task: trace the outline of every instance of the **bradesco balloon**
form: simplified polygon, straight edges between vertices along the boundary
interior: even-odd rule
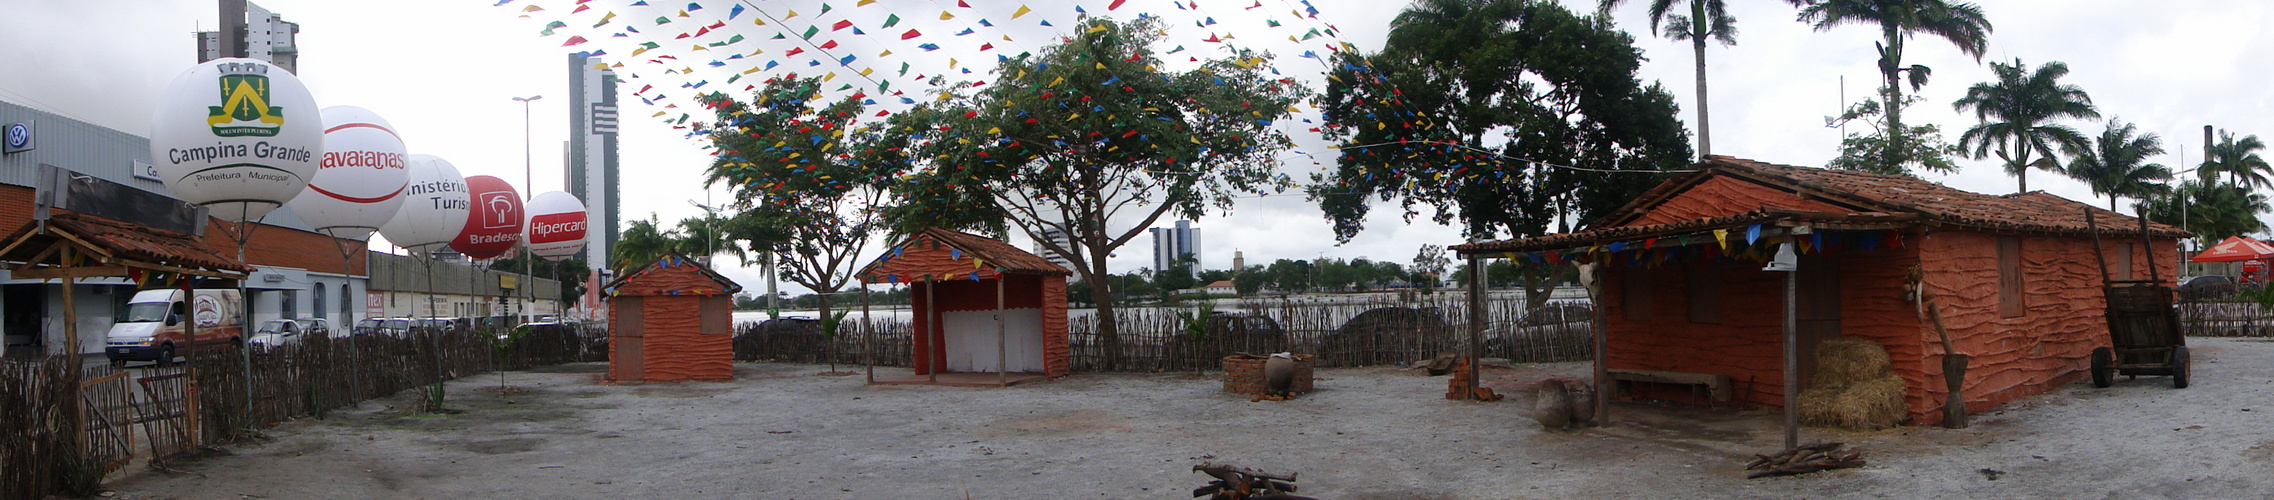
[[[323,155],[323,124],[311,94],[294,75],[266,62],[240,58],[223,58],[200,64],[179,75],[161,94],[150,137],[153,162],[161,180],[176,198],[209,207],[211,216],[232,221],[255,220],[298,195],[317,171]]]
[[[558,190],[535,195],[528,203],[529,223],[525,235],[530,253],[549,260],[559,260],[572,256],[582,249],[586,242],[586,225],[587,217],[584,205],[573,195]]]
[[[378,232],[395,245],[422,255],[442,248],[451,242],[464,226],[470,203],[466,183],[456,168],[447,161],[435,156],[414,154],[407,157],[408,184],[405,188],[403,206]]]
[[[369,110],[351,106],[335,106],[322,109],[325,151],[319,167],[305,190],[288,202],[295,214],[313,229],[339,238],[362,239],[390,220],[403,203],[403,193],[408,185],[407,156],[404,144],[388,122]]]
[[[466,177],[466,185],[470,189],[472,206],[466,215],[465,225],[450,246],[474,260],[483,260],[498,257],[519,243],[524,223],[522,204],[518,193],[505,181],[496,177],[487,175]]]

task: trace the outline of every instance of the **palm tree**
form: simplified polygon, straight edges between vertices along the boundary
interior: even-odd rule
[[[1802,9],[1798,18],[1822,32],[1846,24],[1872,25],[1881,28],[1883,40],[1876,45],[1880,54],[1878,65],[1884,79],[1884,105],[1888,126],[1882,130],[1902,130],[1901,113],[1902,92],[1898,76],[1909,71],[1908,81],[1915,91],[1927,82],[1932,70],[1923,65],[1901,66],[1904,41],[1922,32],[1943,38],[1979,61],[1986,50],[1986,38],[1993,28],[1976,5],[1971,3],[1952,4],[1941,0],[1787,0]],[[1902,151],[1901,135],[1890,136],[1894,143],[1882,161],[1886,170],[1899,170],[1897,151]]]
[[[681,238],[673,232],[663,229],[652,214],[650,219],[630,221],[620,235],[617,243],[612,249],[610,263],[620,276],[653,262],[667,252],[675,250],[679,245]]]
[[[2221,131],[2219,141],[2210,145],[2207,157],[2198,170],[2198,174],[2206,184],[2214,184],[2219,173],[2227,173],[2230,178],[2230,185],[2241,187],[2266,187],[2274,184],[2274,168],[2258,152],[2266,149],[2266,145],[2255,135],[2247,136],[2238,140],[2232,132]]]
[[[2110,211],[2116,211],[2120,196],[2143,200],[2169,193],[2169,187],[2159,181],[2169,180],[2172,176],[2171,169],[2159,163],[2146,163],[2147,158],[2165,154],[2160,138],[2152,133],[2135,136],[2137,132],[2135,125],[2111,118],[2104,133],[2094,139],[2092,147],[2071,152],[2075,157],[2065,173],[2087,183],[2095,194],[2110,196]]]
[[[1993,143],[2006,171],[2019,179],[2019,192],[2027,192],[2026,171],[2031,168],[2061,171],[2054,157],[2056,148],[2069,151],[2080,151],[2088,148],[2087,140],[2072,128],[2047,122],[2062,118],[2096,118],[2100,116],[2086,92],[2073,85],[2059,83],[2058,79],[2069,72],[2064,62],[2052,61],[2040,66],[2032,73],[2018,57],[2013,64],[1991,63],[1998,81],[1978,83],[1969,88],[1966,96],[1954,102],[1952,107],[1961,111],[1972,108],[1980,123],[1964,132],[1958,145],[1979,160],[1992,154]]]
[[[1734,45],[1737,31],[1734,27],[1734,18],[1727,14],[1724,0],[1688,0],[1689,14],[1671,14],[1677,0],[1651,0],[1648,11],[1652,30],[1669,39],[1680,41],[1690,41],[1695,55],[1698,117],[1698,152],[1701,159],[1710,154],[1710,129],[1705,52],[1707,39],[1717,40],[1726,46]],[[1609,11],[1628,0],[1599,0],[1598,16],[1608,18]],[[1666,26],[1660,31],[1662,21]]]

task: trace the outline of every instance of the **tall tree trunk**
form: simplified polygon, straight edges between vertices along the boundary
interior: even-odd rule
[[[828,331],[824,332],[825,350],[830,373],[836,373],[834,364],[836,340],[842,325],[831,315],[830,300],[830,295],[834,290],[819,291],[818,295],[819,301],[818,314]]]
[[[1118,330],[1118,324],[1114,314],[1114,300],[1111,296],[1110,281],[1105,260],[1108,256],[1102,241],[1088,241],[1085,245],[1091,254],[1089,265],[1091,269],[1091,293],[1095,308],[1094,317],[1097,323],[1097,331],[1102,352],[1102,369],[1106,371],[1114,371],[1120,366],[1121,354],[1121,341]]]
[[[1706,70],[1706,48],[1707,26],[1704,7],[1705,0],[1692,0],[1692,30],[1691,39],[1695,56],[1698,118],[1699,157],[1701,161],[1711,153],[1709,112]]]
[[[1902,162],[1898,161],[1904,150],[1903,146],[1904,132],[1900,118],[1902,95],[1900,77],[1901,49],[1902,39],[1896,25],[1889,21],[1882,24],[1884,38],[1886,42],[1880,63],[1886,86],[1886,114],[1888,141],[1882,156],[1883,167],[1890,172],[1903,172]]]

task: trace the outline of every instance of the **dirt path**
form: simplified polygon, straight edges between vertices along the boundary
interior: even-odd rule
[[[1088,375],[1009,389],[866,386],[859,377],[819,376],[817,365],[740,364],[735,382],[633,385],[596,383],[600,364],[511,373],[506,382],[527,392],[499,394],[495,376],[453,382],[450,399],[464,414],[403,416],[379,404],[277,427],[261,440],[185,467],[205,477],[140,472],[112,484],[122,498],[653,498],[1184,498],[1205,480],[1188,469],[1203,460],[1229,461],[1276,471],[1300,471],[1303,493],[1335,499],[1647,497],[2257,497],[2274,490],[2274,420],[2259,414],[2274,412],[2274,342],[2192,338],[2198,364],[2194,389],[2172,390],[2163,378],[2144,378],[2101,390],[2076,384],[1978,416],[1971,430],[1910,427],[1857,435],[1808,431],[1803,438],[1841,440],[1866,449],[1869,467],[1790,478],[1744,480],[1740,469],[1750,453],[1771,451],[1782,437],[1772,415],[1621,404],[1622,426],[1575,433],[1548,433],[1531,423],[1523,397],[1483,404],[1441,400],[1445,379],[1396,369],[1322,369],[1318,392],[1289,402],[1255,402],[1219,391],[1219,381],[1183,375]],[[1558,363],[1497,372],[1503,390],[1551,373],[1580,373],[1584,365]]]

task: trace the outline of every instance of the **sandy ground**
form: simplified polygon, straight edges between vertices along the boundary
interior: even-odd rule
[[[1298,471],[1303,494],[1336,499],[1695,497],[2260,498],[2274,493],[2274,352],[2274,342],[2191,338],[2197,364],[2194,388],[2174,391],[2165,378],[2139,378],[2102,390],[2078,383],[1977,416],[1969,430],[1908,427],[1866,433],[1804,432],[1803,440],[1839,440],[1865,449],[1868,467],[1784,478],[1743,480],[1743,463],[1782,440],[1773,413],[1619,404],[1619,425],[1579,432],[1545,432],[1529,420],[1525,397],[1483,404],[1443,400],[1444,378],[1391,368],[1321,370],[1318,392],[1287,402],[1256,402],[1220,391],[1220,381],[1186,374],[1086,375],[1007,389],[864,385],[860,376],[821,376],[821,365],[739,364],[737,381],[669,384],[599,384],[600,364],[573,365],[507,375],[506,384],[527,390],[499,392],[496,376],[476,376],[451,384],[456,415],[402,415],[380,402],[274,428],[261,439],[182,466],[189,474],[137,471],[111,483],[120,498],[922,498],[1185,498],[1206,480],[1189,468],[1202,461],[1226,461],[1274,471]],[[1583,363],[1488,371],[1506,393],[1549,374],[1584,372]]]

